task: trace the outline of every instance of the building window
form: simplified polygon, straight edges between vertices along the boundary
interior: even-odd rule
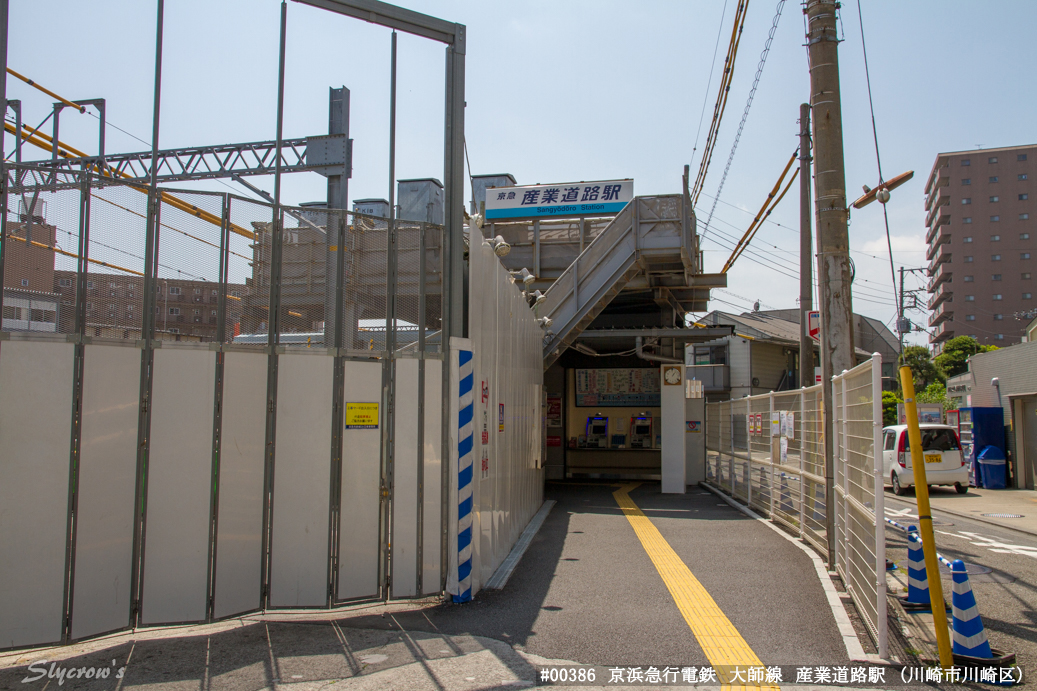
[[[972,218],[970,217],[964,217],[962,222],[964,223],[962,224],[971,224],[972,222]]]
[[[993,315],[994,320],[998,321],[1003,320],[1003,315],[998,313],[997,313]]]
[[[72,279],[59,279],[59,287],[64,288],[72,288]]]
[[[1031,254],[1029,252],[1025,252],[1020,254],[1020,259],[1024,260],[1028,260],[1031,258]]]
[[[93,289],[94,287],[94,285],[93,281],[88,281],[87,284],[87,288],[89,289]]]
[[[998,158],[995,156],[988,158],[988,164],[994,164],[998,163]]]
[[[990,238],[991,241],[994,242],[1000,241],[1000,236],[998,235],[992,235]]]
[[[217,316],[217,310],[211,310],[211,316]]]
[[[202,289],[200,288],[195,288],[194,290],[194,294],[196,295],[200,295],[202,293]]]
[[[971,198],[962,198],[961,202],[963,205],[967,205],[971,204]]]
[[[965,316],[966,321],[975,321],[975,315],[970,315],[972,314]]]
[[[1023,299],[1030,299],[1032,298],[1032,294],[1030,293],[1023,293],[1022,296]]]
[[[974,277],[970,275],[966,275],[963,280],[965,281],[963,282],[972,282],[974,281]]]
[[[1027,159],[1027,154],[1023,153],[1024,154],[1017,154],[1017,161],[1026,161]]]
[[[174,334],[179,334],[180,332],[178,328],[171,328],[170,330],[169,328],[169,333]]]
[[[134,310],[134,305],[130,304],[131,305],[127,305],[127,311],[132,314],[132,313]]]
[[[965,301],[970,301],[970,302],[975,300],[975,296],[973,295],[966,295],[965,297]]]
[[[94,308],[93,307],[92,303],[88,302],[86,306],[87,311],[90,311]]]
[[[992,261],[1000,261],[1001,259],[1001,255],[999,254],[993,254],[991,258]]]
[[[1029,214],[1027,213],[1021,213],[1019,216],[1019,220],[1028,220],[1029,218]]]
[[[964,178],[960,181],[962,185],[970,185],[971,183],[971,179],[969,178]]]
[[[998,181],[998,176],[991,176],[989,179],[989,183],[997,183]]]
[[[965,243],[969,243],[973,242],[973,240],[972,236],[966,236],[963,238],[963,242]]]
[[[180,295],[181,293],[181,288],[177,286],[176,286],[169,287],[168,292],[171,295]]]
[[[24,279],[21,279],[21,286],[24,287],[28,287],[29,285],[29,281],[30,280],[22,278]]]
[[[965,263],[969,263],[973,262],[973,256],[968,255],[964,257],[964,261]]]
[[[989,202],[994,203],[999,202],[999,197],[995,195],[996,196],[990,196],[989,198]]]
[[[1001,294],[993,294],[992,296],[992,300],[997,301],[999,301],[1003,299],[1003,295]]]
[[[200,315],[200,310],[198,309],[194,309],[192,313],[196,316]]]
[[[178,307],[170,307],[168,311],[170,316],[176,316],[180,315],[180,308]]]
[[[993,274],[991,280],[994,281],[1001,281],[1002,279],[1002,275],[1000,274]]]
[[[994,337],[995,340],[1003,340],[1004,337],[1003,334],[998,333],[1000,334],[996,334]]]
[[[990,221],[993,222],[999,222],[1000,218],[999,219],[999,215],[994,215],[990,217]]]
[[[1026,193],[1021,193],[1018,195],[1018,199],[1023,201],[1028,200],[1028,194]]]
[[[240,297],[240,291],[236,290],[232,290],[234,291],[231,291],[231,296],[234,297]]]
[[[218,293],[219,292],[215,289],[213,289],[211,294],[214,296],[216,296]]]
[[[970,159],[962,159],[961,164],[963,166],[970,166]]]
[[[1023,240],[1028,240],[1030,237],[1029,233],[1021,233],[1020,235],[1020,239]]]
[[[1017,175],[1017,179],[1021,181],[1024,181],[1028,179],[1028,175],[1026,173],[1022,173]]]

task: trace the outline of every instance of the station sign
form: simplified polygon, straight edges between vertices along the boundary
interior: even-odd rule
[[[486,222],[557,217],[602,216],[616,215],[633,197],[633,179],[492,188],[486,189],[485,210]]]
[[[810,338],[816,341],[820,340],[820,311],[808,311],[808,331]]]

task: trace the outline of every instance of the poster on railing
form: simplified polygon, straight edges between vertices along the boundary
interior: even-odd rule
[[[611,369],[577,369],[575,373],[576,381],[576,405],[582,407],[619,407],[642,406],[661,406],[659,370],[654,368],[613,368]]]

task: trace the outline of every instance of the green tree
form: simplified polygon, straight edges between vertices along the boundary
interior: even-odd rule
[[[997,346],[984,346],[979,344],[977,340],[969,336],[959,336],[949,340],[945,345],[940,355],[935,358],[935,364],[943,370],[947,377],[955,376],[967,371],[967,361],[969,357],[978,353],[987,352],[997,350]]]
[[[910,367],[913,377],[916,392],[926,389],[931,383],[936,382],[942,383],[946,381],[946,376],[941,368],[933,362],[928,349],[923,346],[908,346],[903,349],[900,359],[900,365]]]
[[[938,382],[933,382],[923,391],[916,393],[916,401],[919,403],[938,403],[942,405],[944,412],[952,408],[952,402],[947,398],[945,384]]]
[[[896,392],[888,391],[883,391],[882,396],[882,404],[883,426],[889,426],[897,424],[897,405],[903,401]]]

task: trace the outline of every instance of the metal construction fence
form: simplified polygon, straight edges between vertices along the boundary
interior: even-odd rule
[[[3,280],[0,364],[0,649],[64,643],[131,627],[216,620],[262,609],[328,607],[359,600],[414,597],[442,593],[447,583],[450,503],[450,368],[445,366],[441,335],[443,312],[443,228],[437,224],[308,207],[278,207],[229,194],[149,188],[84,173],[52,175],[8,165],[8,192],[0,203],[0,276]],[[514,478],[511,463],[537,468],[540,448],[528,444],[496,455],[494,471]],[[521,388],[526,422],[539,418],[531,385],[513,385],[506,370],[503,388]],[[528,308],[513,317],[528,332],[534,318]],[[538,338],[514,348],[539,358]],[[531,515],[537,508],[515,503],[514,516]],[[492,492],[487,512],[498,510]]]
[[[824,426],[821,385],[706,404],[707,481],[798,535],[826,559],[828,554],[828,502],[826,496]],[[838,571],[884,657],[886,644],[886,597],[881,432],[881,356],[876,354],[866,362],[833,378],[834,393],[832,419],[834,474],[835,565],[828,565]]]

